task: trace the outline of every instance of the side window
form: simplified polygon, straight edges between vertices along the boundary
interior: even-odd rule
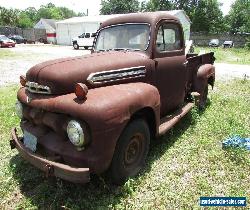
[[[84,32],[83,34],[78,37],[80,38],[84,38],[85,34]]]
[[[85,38],[90,38],[90,33],[86,33],[85,36]]]
[[[157,51],[162,52],[169,51],[180,50],[181,48],[181,39],[180,32],[181,34],[179,27],[175,24],[162,24],[159,28],[157,33],[157,37],[156,44]]]

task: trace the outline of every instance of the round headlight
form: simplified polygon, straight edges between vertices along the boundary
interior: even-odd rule
[[[23,106],[21,102],[19,101],[17,101],[15,105],[16,112],[17,116],[21,119],[23,118]]]
[[[72,144],[74,144],[74,145],[79,147],[83,145],[84,143],[84,135],[83,130],[79,122],[75,121],[76,120],[73,120],[69,121],[69,122],[67,126],[67,131],[68,137]]]

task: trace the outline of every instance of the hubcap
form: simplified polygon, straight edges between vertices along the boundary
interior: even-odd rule
[[[133,164],[137,162],[140,157],[141,153],[142,147],[143,136],[141,134],[137,134],[133,136],[132,137],[125,151],[124,158],[124,164],[128,166]]]

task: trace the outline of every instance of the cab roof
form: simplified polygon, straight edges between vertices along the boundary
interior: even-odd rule
[[[159,12],[155,12],[137,13],[132,13],[116,16],[118,17],[111,18],[107,20],[102,23],[100,28],[106,27],[112,25],[127,23],[147,23],[151,25],[154,25],[161,20],[164,19],[172,20],[180,22],[179,21],[179,19],[172,15],[168,14],[166,13],[168,12],[161,11],[157,11]]]

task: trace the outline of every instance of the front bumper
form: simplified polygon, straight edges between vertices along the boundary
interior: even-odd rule
[[[4,47],[15,47],[15,43],[2,43],[1,46]]]
[[[32,152],[24,146],[22,142],[22,138],[17,137],[16,128],[13,128],[11,132],[11,137],[10,144],[12,149],[15,148],[18,150],[20,155],[26,160],[36,167],[45,172],[46,176],[53,176],[76,183],[86,183],[90,181],[90,177],[89,168],[77,168],[71,167],[68,165],[48,160]]]

